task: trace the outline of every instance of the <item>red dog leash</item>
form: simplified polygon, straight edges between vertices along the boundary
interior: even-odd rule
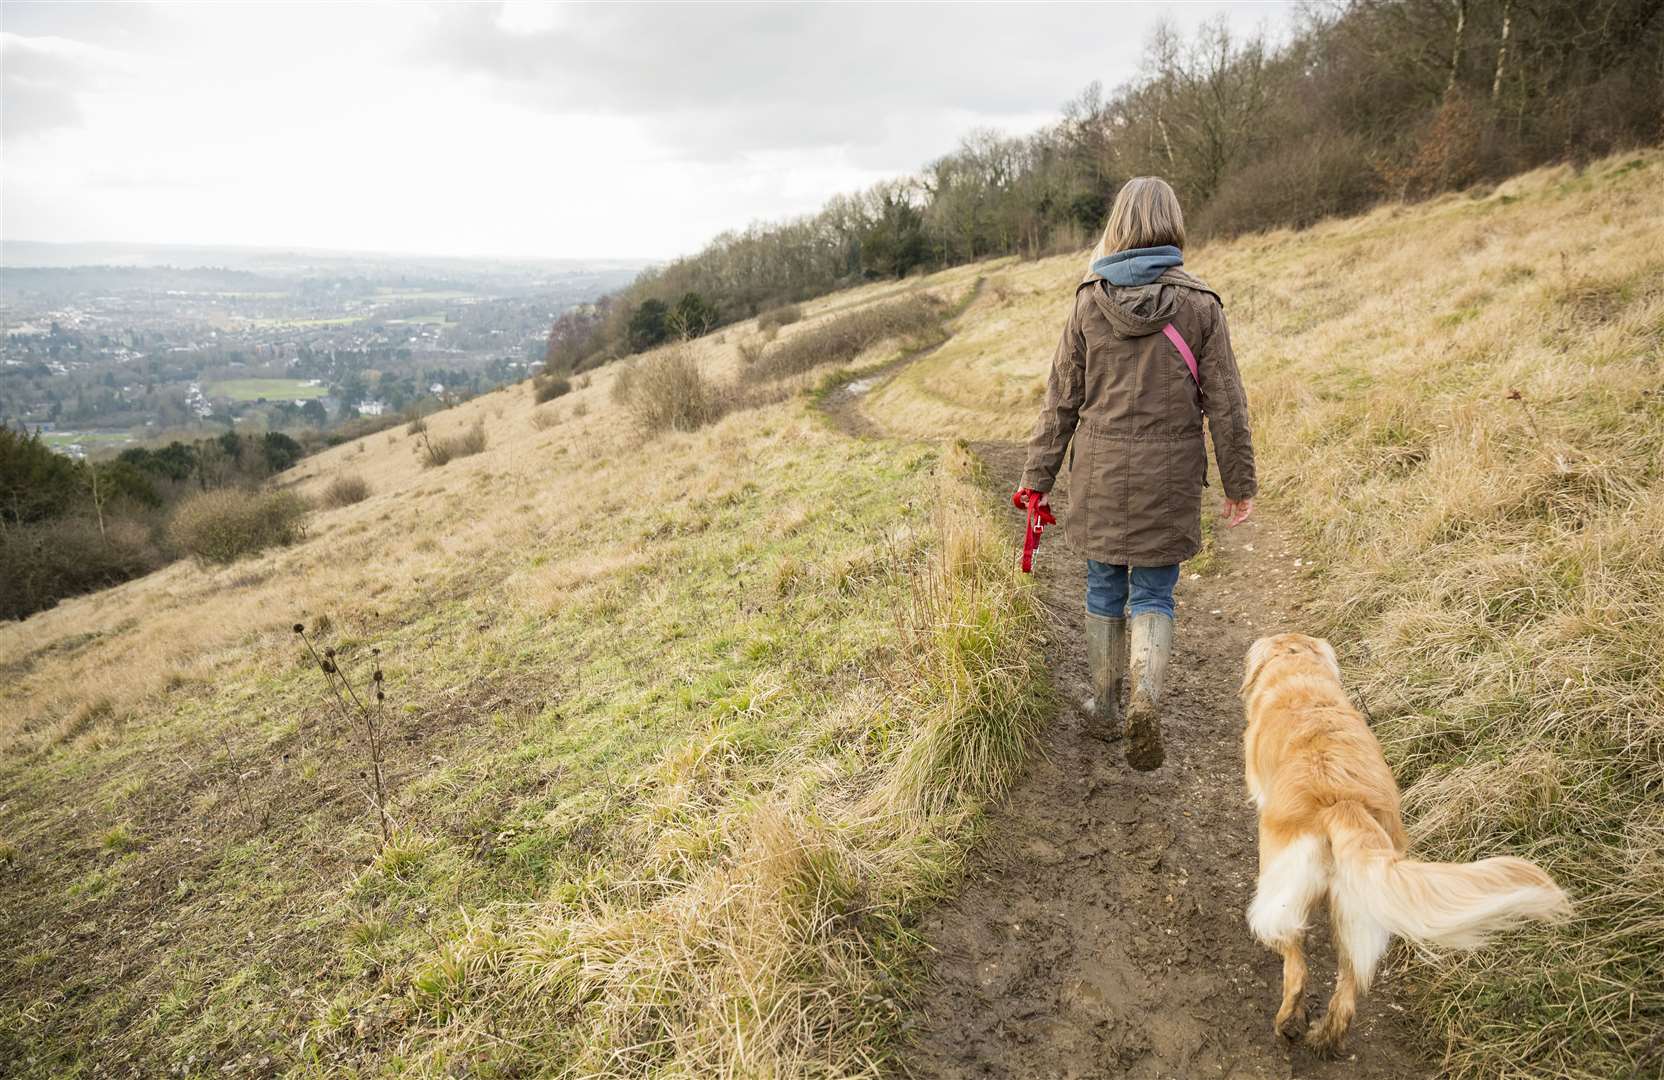
[[[1056,519],[1048,505],[1046,493],[1023,488],[1013,494],[1012,500],[1015,507],[1026,510],[1027,518],[1024,542],[1021,558],[1021,570],[1025,573],[1031,573],[1034,554],[1038,547],[1046,525],[1056,524]]]

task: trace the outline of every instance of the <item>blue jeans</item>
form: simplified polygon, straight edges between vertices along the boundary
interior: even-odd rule
[[[1173,591],[1181,574],[1178,564],[1150,567],[1115,565],[1087,560],[1086,608],[1089,612],[1102,617],[1119,618],[1127,617],[1129,604],[1131,616],[1152,611],[1174,617]]]

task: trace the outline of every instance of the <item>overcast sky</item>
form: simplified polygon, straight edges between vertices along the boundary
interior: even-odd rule
[[[1239,30],[1280,32],[1291,14],[1285,3],[918,5],[611,5],[338,3],[125,5],[0,3],[3,165],[0,229],[6,239],[261,245],[453,254],[663,258],[695,250],[721,230],[816,209],[828,196],[918,168],[979,125],[1021,133],[1055,119],[1060,105],[1095,79],[1110,88],[1136,75],[1146,33],[1164,16],[1183,31],[1221,13]]]

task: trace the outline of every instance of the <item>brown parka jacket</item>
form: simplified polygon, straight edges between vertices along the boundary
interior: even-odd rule
[[[1055,354],[1042,412],[1029,442],[1023,487],[1049,492],[1068,448],[1070,498],[1063,525],[1072,544],[1089,559],[1116,565],[1157,566],[1178,563],[1197,554],[1201,546],[1200,510],[1207,469],[1202,423],[1205,415],[1226,497],[1243,500],[1256,494],[1256,480],[1246,401],[1219,297],[1201,281],[1174,267],[1146,286],[1115,287],[1093,272],[1077,287],[1071,314]],[[1197,358],[1197,382],[1176,347],[1161,331],[1171,322]]]

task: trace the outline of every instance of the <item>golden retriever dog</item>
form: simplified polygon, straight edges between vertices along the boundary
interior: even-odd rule
[[[1357,996],[1367,992],[1378,963],[1394,934],[1428,947],[1469,948],[1480,945],[1491,932],[1528,920],[1557,920],[1570,915],[1570,902],[1550,876],[1533,863],[1504,855],[1466,864],[1428,863],[1408,858],[1398,790],[1376,737],[1343,691],[1335,652],[1327,641],[1287,632],[1260,639],[1249,649],[1242,689],[1246,715],[1244,745],[1247,788],[1259,812],[1259,876],[1247,919],[1256,938],[1283,956],[1284,987],[1273,1030],[1293,1040],[1306,1025],[1304,994],[1307,968],[1302,942],[1312,907],[1326,894],[1339,971],[1325,1016],[1304,1032],[1309,1046],[1325,1055],[1340,1050],[1353,1017]]]

